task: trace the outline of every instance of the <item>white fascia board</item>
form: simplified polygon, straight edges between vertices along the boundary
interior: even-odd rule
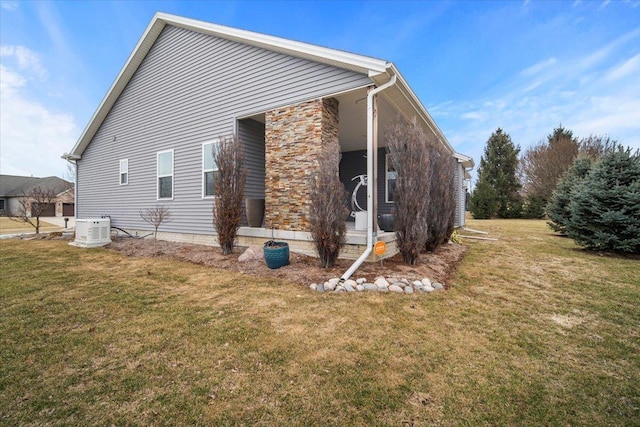
[[[302,42],[230,27],[159,12],[155,17],[168,24],[179,27],[196,31],[234,41],[288,54],[294,56],[307,58],[316,61],[360,72],[364,74],[385,72],[388,62],[384,60]]]
[[[413,107],[418,115],[434,133],[440,141],[451,153],[455,153],[455,151],[441,130],[437,125],[411,87],[394,64],[390,62],[389,66],[390,72],[398,76],[398,82],[395,87],[399,89],[407,100]]]
[[[460,163],[467,169],[472,169],[475,165],[474,160],[470,157],[460,153],[455,153],[454,156],[458,161]]]

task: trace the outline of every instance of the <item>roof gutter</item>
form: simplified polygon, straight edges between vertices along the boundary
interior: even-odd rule
[[[341,277],[341,281],[349,279],[352,275],[372,252],[374,243],[374,214],[375,202],[374,198],[375,174],[375,164],[377,144],[377,136],[374,136],[374,129],[375,125],[374,118],[374,96],[386,89],[396,84],[397,78],[395,72],[389,81],[381,86],[373,89],[367,95],[367,246],[365,250],[361,255]]]

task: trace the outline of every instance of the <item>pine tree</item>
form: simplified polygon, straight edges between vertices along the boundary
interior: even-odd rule
[[[587,177],[592,165],[592,160],[588,157],[579,157],[574,162],[567,172],[558,183],[546,208],[546,212],[550,220],[548,223],[551,229],[562,234],[566,234],[566,227],[571,218],[570,201],[572,192],[577,185]]]
[[[469,210],[475,219],[490,219],[495,215],[497,208],[497,196],[493,188],[486,179],[482,179],[482,174],[480,173],[478,182],[473,193],[470,198],[469,205]]]
[[[571,216],[567,226],[567,234],[579,244],[595,250],[634,253],[640,253],[640,152],[632,154],[630,149],[620,149],[603,156],[593,167],[585,179],[572,190],[570,204]]]
[[[520,215],[522,204],[519,192],[521,186],[516,175],[518,164],[518,155],[521,149],[513,144],[509,135],[499,128],[490,137],[480,162],[478,183],[471,201],[471,211],[475,218],[491,216],[495,214],[499,217],[505,218],[516,217]],[[495,211],[490,211],[493,204],[492,198],[495,198]],[[480,209],[477,217],[474,211],[474,207]],[[490,199],[483,200],[486,196]]]

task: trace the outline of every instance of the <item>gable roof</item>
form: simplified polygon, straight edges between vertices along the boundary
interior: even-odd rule
[[[43,189],[54,189],[59,190],[59,194],[73,187],[72,183],[55,176],[41,178],[9,175],[0,175],[0,197],[18,197],[28,193],[37,186]]]
[[[444,135],[435,123],[423,105],[393,63],[384,60],[311,44],[215,24],[169,14],[157,12],[131,54],[70,153],[65,153],[62,157],[69,160],[78,160],[106,118],[109,112],[150,50],[164,28],[169,25],[202,33],[314,61],[368,75],[378,86],[390,80],[392,75],[397,75],[397,83],[383,94],[397,107],[399,111],[410,111],[420,117],[450,151],[454,151]]]

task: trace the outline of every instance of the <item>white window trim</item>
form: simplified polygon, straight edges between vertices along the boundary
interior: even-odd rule
[[[205,172],[213,172],[218,171],[217,164],[215,169],[205,169],[205,146],[215,144],[219,144],[219,139],[215,139],[210,141],[204,142],[202,145],[202,168],[201,173],[202,187],[201,185],[202,197],[204,199],[214,199],[217,195],[206,195],[206,185]],[[214,192],[215,194],[215,189]]]
[[[174,149],[170,149],[157,152],[156,159],[156,194],[156,200],[173,200],[175,193],[175,172],[174,168],[175,160],[175,156]],[[161,175],[159,173],[159,159],[160,155],[164,154],[169,152],[173,153],[172,154],[171,174]],[[160,198],[160,178],[172,176],[172,196]]]
[[[128,159],[121,159],[119,162],[119,172],[120,170],[119,177],[119,184],[122,185],[128,185],[129,181],[129,180]],[[127,178],[125,183],[122,182],[122,175],[126,173]],[[126,162],[127,168],[126,166],[126,170],[123,170],[123,162]]]
[[[388,200],[389,192],[389,185],[388,187],[389,180],[388,176],[389,168],[388,169],[390,159],[390,155],[387,153],[385,156],[385,203],[389,203],[392,204],[396,202]],[[397,176],[396,179],[397,181]]]

